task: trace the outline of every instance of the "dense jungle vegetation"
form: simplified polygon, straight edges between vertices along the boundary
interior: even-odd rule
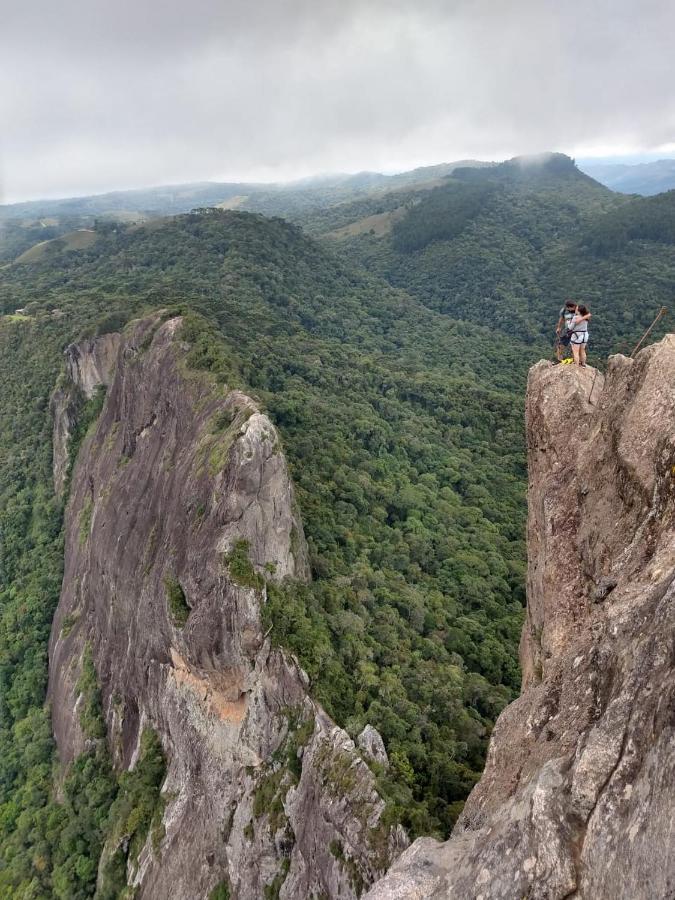
[[[612,347],[637,333],[674,280],[675,264],[660,230],[628,239],[621,249],[596,243],[604,228],[614,234],[627,202],[562,168],[528,181],[520,172],[462,176],[414,201],[406,217],[384,238],[362,235],[325,250],[284,221],[235,212],[204,211],[140,227],[105,226],[91,249],[55,255],[36,264],[0,268],[0,662],[0,896],[27,898],[92,896],[100,849],[135,802],[146,812],[155,804],[160,763],[155,754],[135,785],[113,777],[100,735],[69,776],[57,803],[52,790],[53,748],[44,704],[49,630],[62,575],[62,508],[52,494],[49,396],[58,375],[64,346],[87,331],[112,330],[143,311],[169,306],[189,313],[202,367],[227,367],[231,381],[258,396],[280,429],[294,477],[311,554],[313,584],[272,590],[266,612],[277,640],[297,653],[312,678],[313,691],[338,721],[354,732],[368,721],[383,733],[392,761],[392,777],[383,786],[397,814],[413,832],[447,832],[481,771],[491,726],[499,711],[518,691],[517,647],[524,601],[525,464],[522,427],[524,381],[528,365],[549,351],[546,338],[567,291],[591,300],[600,347]],[[353,267],[355,258],[392,283]],[[667,231],[673,209],[659,200]],[[428,220],[419,211],[431,203]]]

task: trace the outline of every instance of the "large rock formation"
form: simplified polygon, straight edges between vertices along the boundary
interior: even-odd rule
[[[428,838],[416,842],[368,894],[369,900],[448,898],[483,900],[534,898],[602,900],[675,898],[674,820],[675,816],[675,474],[675,336],[671,335],[632,358],[612,356],[605,378],[597,371],[539,363],[530,370],[527,398],[527,431],[529,464],[528,607],[521,648],[523,695],[503,712],[494,729],[484,775],[472,793],[450,841],[442,845]]]
[[[378,877],[405,843],[405,836],[382,821],[384,803],[377,793],[373,775],[351,740],[308,696],[307,678],[294,659],[271,646],[260,620],[269,580],[308,579],[306,549],[286,463],[275,428],[249,397],[226,389],[186,365],[189,348],[181,339],[182,319],[157,315],[136,323],[117,341],[111,379],[94,364],[100,353],[95,343],[68,351],[70,380],[85,392],[111,380],[99,422],[82,444],[74,471],[66,517],[65,576],[50,642],[50,696],[54,734],[65,767],[93,740],[83,719],[83,671],[93,664],[101,691],[109,748],[118,769],[135,766],[144,729],[152,728],[159,736],[167,760],[162,827],[126,867],[137,898],[199,900],[224,882],[233,898],[352,898]]]

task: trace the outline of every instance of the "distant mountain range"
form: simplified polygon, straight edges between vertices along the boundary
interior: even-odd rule
[[[669,190],[675,189],[675,159],[662,159],[657,161],[638,164],[622,164],[586,161],[578,162],[579,168],[596,180],[615,191],[630,194],[638,194],[649,196]]]
[[[613,191],[562,154],[549,153],[516,158],[500,164],[465,160],[393,175],[367,172],[316,177],[288,184],[202,183],[0,207],[0,264],[34,264],[87,252],[106,234],[143,231],[192,209],[234,210],[287,219],[340,256],[408,293],[432,309],[481,325],[506,330],[516,328],[522,340],[536,341],[549,331],[551,310],[567,296],[584,296],[602,316],[604,328],[594,336],[594,348],[604,353],[616,348],[617,334],[638,334],[670,296],[670,259],[675,238],[675,191],[644,198]],[[639,296],[649,301],[644,309],[634,299]]]
[[[392,175],[366,171],[353,174],[341,173],[317,176],[287,183],[203,182],[153,187],[145,189],[118,191],[97,195],[71,198],[38,200],[0,206],[0,220],[31,220],[55,217],[75,217],[80,218],[108,216],[122,221],[139,220],[164,215],[185,213],[199,207],[239,208],[271,215],[285,215],[303,212],[309,207],[331,205],[363,196],[427,184],[434,187],[459,167],[487,167],[495,164],[473,160],[461,160],[417,169]]]
[[[407,190],[430,189],[439,186],[459,168],[494,168],[498,163],[475,160],[460,160],[421,168],[392,175],[367,171],[349,174],[341,173],[316,176],[289,183],[201,182],[118,191],[84,197],[38,200],[0,206],[0,222],[21,222],[23,227],[33,224],[49,230],[65,223],[70,228],[89,226],[95,218],[105,217],[124,222],[141,222],[154,217],[183,213],[201,207],[235,208],[267,215],[279,215],[294,221],[300,221],[313,211],[365,198]],[[622,193],[652,195],[675,188],[675,159],[665,159],[654,162],[632,165],[583,160],[577,163],[580,170],[611,190]],[[537,157],[518,157],[531,163],[549,158],[552,154],[542,154]],[[44,237],[56,236],[44,233]]]

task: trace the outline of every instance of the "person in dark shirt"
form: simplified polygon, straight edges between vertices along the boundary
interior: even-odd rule
[[[570,336],[569,331],[570,327],[570,323],[575,314],[577,305],[575,301],[571,300],[567,300],[559,313],[559,318],[556,329],[556,355],[558,362],[562,362],[565,354],[565,349],[570,346]]]

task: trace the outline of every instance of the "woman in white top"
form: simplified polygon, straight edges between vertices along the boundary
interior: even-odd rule
[[[569,331],[574,363],[581,366],[586,366],[586,350],[589,338],[588,324],[591,314],[585,305],[577,305],[574,316],[571,321],[569,327]]]

